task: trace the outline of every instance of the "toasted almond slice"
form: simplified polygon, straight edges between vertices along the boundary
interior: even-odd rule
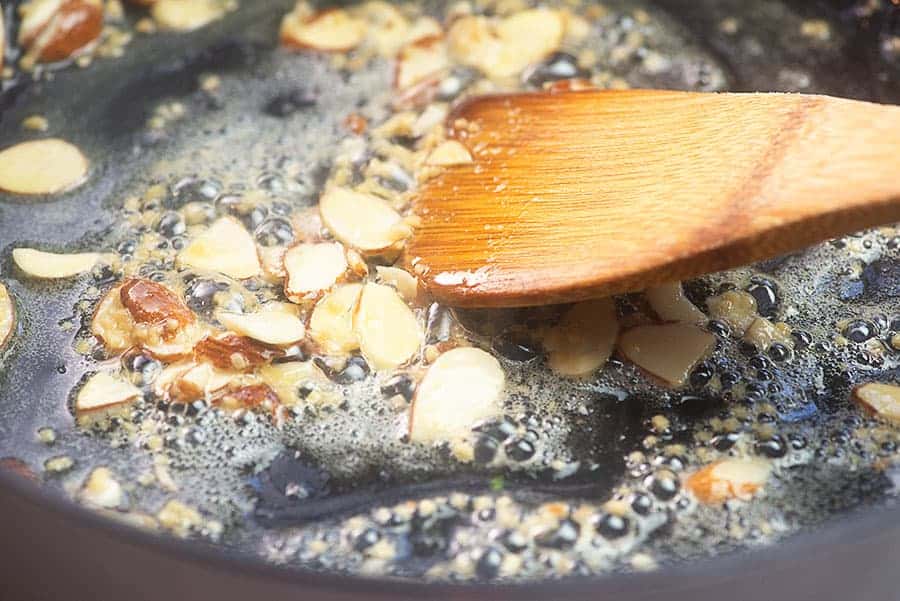
[[[467,148],[462,144],[455,140],[446,140],[437,146],[429,155],[426,160],[426,164],[432,166],[450,166],[473,163],[473,159]]]
[[[280,346],[285,346],[293,344],[301,340],[305,334],[305,328],[303,323],[296,315],[285,312],[275,311],[268,311],[250,314],[242,314],[226,312],[219,312],[216,317],[225,327],[236,333],[264,343]]]
[[[121,302],[121,286],[117,286],[109,291],[98,304],[94,312],[91,325],[91,331],[94,336],[103,343],[108,353],[115,354],[125,350],[134,344],[133,331],[135,325],[130,313]]]
[[[435,36],[417,40],[401,49],[397,58],[394,85],[399,90],[405,90],[426,79],[430,76],[447,68],[450,62],[442,36]]]
[[[0,189],[17,194],[51,194],[60,193],[76,188],[85,181],[89,165],[88,161],[77,147],[61,139],[51,138],[20,143],[0,151]]]
[[[213,394],[242,379],[245,375],[237,371],[221,369],[209,363],[186,360],[166,366],[157,376],[153,383],[154,395],[172,402],[187,403],[200,399],[210,398]]]
[[[321,351],[327,354],[346,354],[359,348],[359,341],[353,327],[353,318],[363,287],[359,284],[348,284],[339,287],[318,301],[312,313],[309,324],[310,337],[320,347]]]
[[[638,326],[624,332],[620,338],[618,346],[623,355],[630,361],[673,387],[679,387],[684,384],[694,366],[711,352],[715,346],[715,336],[692,324],[675,323],[673,324]]]
[[[12,298],[5,285],[0,282],[0,352],[4,348],[11,339],[15,326],[15,305]]]
[[[539,8],[518,12],[500,22],[497,27],[497,33],[503,43],[500,55],[492,62],[487,65],[487,73],[493,77],[506,77],[517,75],[527,66],[542,59],[560,48],[565,28],[565,22],[560,12]]]
[[[366,24],[363,20],[352,17],[345,9],[330,9],[310,15],[304,1],[298,3],[294,10],[282,19],[280,36],[282,44],[289,47],[327,52],[344,52],[356,47],[365,39]]]
[[[743,337],[745,341],[749,342],[761,350],[767,350],[772,344],[777,343],[781,344],[789,348],[793,349],[794,343],[790,327],[784,323],[773,323],[765,318],[759,317],[754,320],[746,331]]]
[[[365,253],[376,253],[384,250],[409,236],[411,231],[399,214],[384,201],[375,196],[333,186],[322,195],[319,207],[323,222],[338,240]]]
[[[386,57],[394,55],[407,38],[410,25],[409,21],[397,7],[390,3],[379,0],[372,0],[361,5],[356,12],[362,16],[367,22],[367,30],[370,45],[374,47],[380,55]]]
[[[122,486],[115,478],[112,472],[107,467],[98,467],[92,471],[79,492],[79,500],[88,506],[110,509],[116,508],[122,503],[124,496]]]
[[[551,369],[560,374],[568,376],[588,376],[605,364],[612,352],[618,332],[618,324],[614,301],[608,298],[577,303],[564,315],[559,324],[544,335],[543,343],[549,355],[548,360]]]
[[[284,355],[284,350],[258,342],[248,337],[226,333],[213,336],[208,336],[197,343],[193,350],[196,357],[205,359],[221,369],[243,371],[269,362]]]
[[[893,424],[900,425],[900,386],[889,384],[871,382],[855,387],[852,394],[854,400],[865,410],[875,416]]]
[[[202,233],[179,253],[178,260],[180,265],[204,271],[217,272],[236,279],[244,279],[260,275],[261,269],[253,238],[239,221],[231,217],[222,217],[211,225],[209,229]]]
[[[85,253],[63,254],[53,253],[25,248],[18,248],[13,250],[12,255],[17,266],[29,276],[42,279],[57,279],[71,277],[91,270],[101,258],[101,253]]]
[[[184,372],[173,385],[170,391],[171,399],[183,402],[189,402],[193,400],[208,398],[212,395],[241,380],[244,376],[239,372],[221,369],[208,363],[201,363]]]
[[[759,459],[727,459],[707,466],[689,476],[686,481],[686,487],[704,504],[719,504],[731,499],[750,500],[758,491],[762,489],[769,477],[772,467],[769,461]]]
[[[282,404],[289,407],[304,404],[315,406],[337,406],[343,399],[343,395],[338,392],[334,385],[312,361],[294,361],[263,366],[259,371],[261,379],[272,388],[278,396]]]
[[[212,400],[212,404],[230,411],[235,411],[243,409],[273,412],[280,406],[280,398],[270,386],[264,383],[255,383],[233,388],[229,388]]]
[[[296,302],[316,295],[331,288],[347,270],[348,264],[344,248],[340,243],[314,243],[310,244],[299,244],[286,251],[284,259],[284,269],[286,273],[285,288],[285,293],[288,298]]]
[[[170,399],[170,392],[174,383],[178,381],[180,377],[199,364],[191,359],[185,359],[165,366],[157,375],[153,381],[153,394],[162,399]]]
[[[393,369],[409,361],[419,348],[423,338],[423,333],[413,311],[406,304],[394,288],[379,284],[369,283],[364,286],[353,322],[363,356],[374,369]]]
[[[715,297],[707,298],[707,304],[711,318],[727,323],[735,335],[742,336],[757,317],[757,306],[755,298],[747,292],[731,290]]]
[[[437,20],[429,16],[419,16],[412,24],[406,32],[404,42],[406,44],[410,44],[423,39],[437,37],[442,37],[444,33],[442,26]]]
[[[652,309],[661,320],[667,321],[702,324],[707,321],[705,314],[686,298],[680,281],[647,289],[644,294]]]
[[[120,299],[123,305],[129,312],[136,324],[165,325],[169,331],[170,337],[175,337],[172,333],[176,328],[186,326],[196,321],[196,317],[191,309],[185,303],[180,296],[162,284],[145,278],[130,278],[123,283],[119,290]]]
[[[396,267],[376,266],[376,272],[379,280],[383,283],[394,287],[405,301],[410,302],[414,302],[418,295],[419,282],[417,278],[405,270]]]
[[[277,282],[285,277],[286,273],[284,267],[284,259],[287,249],[278,246],[272,247],[260,247],[257,248],[257,252],[262,269],[268,280]]]
[[[226,11],[225,3],[220,0],[157,0],[152,4],[151,15],[161,28],[176,31],[190,31],[204,26],[222,17]]]
[[[410,440],[427,443],[465,437],[478,422],[499,415],[502,409],[501,400],[505,384],[505,375],[498,361],[487,352],[474,348],[456,348],[441,354],[429,368],[417,389],[410,411]]]
[[[490,19],[483,16],[463,16],[453,22],[448,31],[447,36],[448,50],[453,58],[463,64],[477,68],[482,68],[490,62],[494,61],[499,53],[502,44]]]
[[[506,79],[518,74],[528,65],[538,61],[559,48],[562,41],[565,23],[560,13],[545,9],[532,9],[519,12],[496,23],[482,16],[466,16],[455,21],[448,32],[448,42],[451,54],[461,63],[480,69],[490,77],[498,79]]]
[[[75,413],[79,424],[84,425],[104,420],[114,416],[122,416],[130,412],[131,404],[142,395],[140,390],[130,383],[119,377],[106,372],[98,372],[89,378],[78,391],[75,402]]]
[[[30,0],[21,7],[22,19],[19,29],[19,42],[27,51],[27,58],[44,62],[52,62],[64,60],[74,55],[97,39],[102,31],[104,18],[102,5],[99,0]]]

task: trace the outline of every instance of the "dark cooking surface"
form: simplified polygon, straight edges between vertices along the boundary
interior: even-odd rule
[[[128,465],[127,459],[104,443],[72,433],[65,397],[87,364],[72,348],[72,334],[51,325],[72,314],[82,287],[26,284],[8,277],[14,271],[8,255],[11,247],[31,243],[50,248],[92,248],[91,239],[104,239],[104,230],[115,225],[115,203],[135,184],[133,175],[143,173],[163,155],[184,153],[177,134],[151,146],[142,127],[152,108],[161,101],[184,96],[193,108],[206,100],[194,90],[198,74],[209,71],[236,78],[245,90],[258,83],[258,94],[227,99],[222,114],[247,119],[233,126],[237,136],[259,128],[259,138],[302,154],[308,146],[303,136],[331,136],[336,143],[340,136],[338,123],[366,94],[358,79],[343,80],[322,67],[294,60],[289,71],[271,58],[274,33],[286,2],[252,2],[224,22],[190,36],[156,36],[137,40],[121,60],[99,61],[87,70],[69,70],[56,74],[53,80],[6,91],[0,121],[0,148],[22,139],[17,125],[27,114],[44,113],[53,125],[53,132],[76,143],[92,157],[95,170],[89,184],[62,199],[45,204],[19,203],[0,196],[0,244],[4,253],[3,273],[25,318],[24,336],[5,365],[0,401],[4,409],[0,422],[0,455],[21,457],[37,471],[46,458],[66,450],[73,457],[102,454],[110,465]],[[755,60],[716,29],[723,15],[741,14],[752,30],[756,19],[763,23],[780,22],[780,4],[758,2],[750,16],[741,2],[695,3],[659,2],[678,14],[727,68],[730,90],[793,89],[805,71],[812,75],[806,90],[880,100],[900,100],[900,85],[896,60],[892,67],[873,65],[879,51],[875,33],[884,16],[855,33],[852,11],[846,7],[840,16],[848,22],[846,45],[814,53],[781,43],[782,31],[769,27],[772,40],[757,40],[767,51]],[[887,240],[875,240],[875,250],[886,254],[860,281],[861,295],[836,301],[834,296],[857,285],[823,254],[823,263],[837,268],[814,294],[829,295],[829,302],[865,308],[868,314],[889,304],[894,295],[892,250]],[[264,100],[280,90],[292,88],[297,80],[322,92],[318,106],[306,109],[301,121],[312,125],[283,136],[281,121],[258,117]],[[888,482],[864,476],[856,481],[859,491],[848,491],[848,508],[887,486]],[[35,440],[34,431],[48,424],[64,434],[51,451]],[[389,502],[430,492],[413,488],[378,500]],[[262,171],[255,157],[233,158],[238,169],[249,164]],[[216,130],[199,139],[215,148]],[[360,509],[351,495],[340,508]],[[219,123],[215,107],[209,107],[209,123]],[[782,266],[776,263],[760,270],[777,273]],[[86,463],[77,467],[79,475],[90,467]],[[845,390],[838,381],[834,390]]]

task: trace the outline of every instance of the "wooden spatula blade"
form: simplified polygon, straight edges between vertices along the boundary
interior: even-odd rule
[[[474,163],[450,167],[424,184],[414,206],[422,221],[406,254],[438,300],[462,306],[516,306],[570,301],[643,288],[651,284],[677,280],[779,254],[834,235],[899,218],[896,156],[884,157],[885,145],[873,143],[900,125],[900,109],[818,96],[775,94],[705,94],[651,91],[586,91],[557,94],[536,93],[476,98],[460,106],[448,120],[449,135],[463,143],[473,155]]]

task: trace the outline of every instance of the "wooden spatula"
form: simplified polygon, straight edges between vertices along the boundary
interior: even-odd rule
[[[589,91],[558,93],[533,93],[479,97],[460,105],[448,120],[449,135],[468,147],[475,162],[450,167],[423,185],[414,204],[421,221],[406,256],[438,299],[457,306],[501,307],[556,303],[637,290],[775,256],[841,234],[900,219],[900,108],[829,97],[792,94],[712,94],[659,91]]]

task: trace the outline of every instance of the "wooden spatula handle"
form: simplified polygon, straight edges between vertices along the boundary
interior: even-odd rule
[[[825,239],[879,224],[900,221],[900,108],[821,96],[790,94],[710,94],[644,90],[589,91],[554,94],[539,93],[475,98],[459,107],[449,120],[450,133],[470,149],[474,163],[453,168],[421,188],[416,204],[422,222],[408,248],[436,298],[459,306],[510,306],[562,302],[641,289],[652,284],[683,279],[782,254]]]
[[[900,220],[900,107],[819,96],[781,95],[766,94],[747,97],[747,119],[760,119],[767,115],[780,115],[781,125],[769,144],[767,153],[761,156],[746,186],[736,192],[734,203],[750,202],[752,219],[744,226],[748,237],[764,233],[768,236],[775,235],[773,228],[789,228],[783,234],[794,236],[800,245],[868,226]],[[801,229],[791,229],[792,224],[799,225]]]

